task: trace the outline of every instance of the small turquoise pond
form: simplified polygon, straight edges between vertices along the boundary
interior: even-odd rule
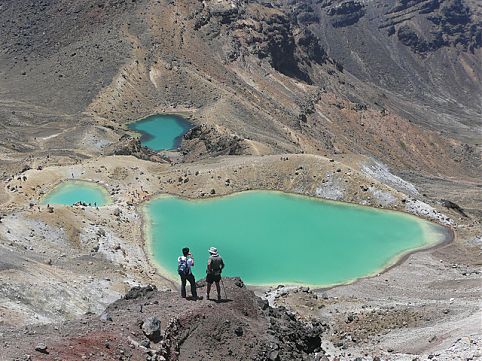
[[[190,247],[196,261],[194,273],[197,278],[204,278],[209,246],[216,246],[226,262],[226,275],[239,276],[246,282],[253,285],[300,284],[323,286],[345,283],[363,277],[375,274],[399,260],[402,255],[419,248],[434,245],[445,240],[448,235],[445,228],[413,216],[398,212],[387,211],[277,192],[265,191],[251,191],[203,200],[188,200],[170,196],[162,196],[148,202],[144,207],[146,234],[154,261],[167,276],[177,280],[177,259],[183,246]]]
[[[56,187],[43,198],[41,202],[43,204],[53,204],[72,205],[79,202],[94,206],[102,206],[111,203],[111,199],[106,189],[103,187],[95,183],[84,181],[64,181]]]
[[[141,144],[155,151],[166,150],[171,150],[179,147],[182,137],[193,125],[181,117],[174,115],[154,115],[130,124],[128,125],[129,129],[141,133]]]

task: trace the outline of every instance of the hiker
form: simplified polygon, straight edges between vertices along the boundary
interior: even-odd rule
[[[221,278],[222,269],[224,268],[224,264],[223,260],[215,247],[211,247],[208,251],[210,254],[208,261],[206,273],[207,273],[206,279],[207,287],[207,299],[209,299],[210,290],[213,282],[215,281],[218,298],[218,300],[221,300],[220,284]]]
[[[190,252],[189,248],[186,247],[182,249],[183,256],[178,257],[178,273],[181,278],[181,297],[186,298],[186,281],[189,281],[191,288],[191,295],[194,300],[198,299],[197,295],[195,279],[193,273],[192,275],[191,269],[194,265],[194,258]]]

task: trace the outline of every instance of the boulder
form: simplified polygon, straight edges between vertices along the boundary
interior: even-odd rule
[[[132,287],[126,294],[123,298],[127,300],[131,299],[135,299],[147,296],[148,294],[153,292],[157,290],[156,286],[150,285],[148,285],[143,287],[139,286]]]
[[[146,318],[143,322],[141,328],[146,337],[151,341],[156,343],[160,341],[161,337],[161,325],[160,321],[157,317],[153,316],[153,317]]]
[[[48,354],[47,347],[48,346],[43,343],[39,343],[35,348],[35,350],[41,353]]]
[[[445,199],[441,199],[441,205],[446,208],[455,210],[463,216],[465,217],[469,217],[467,215],[461,207],[457,204],[451,201]]]
[[[103,312],[100,316],[100,320],[105,322],[108,321],[112,321],[112,319],[111,315],[107,312]]]
[[[244,333],[244,331],[242,327],[240,326],[238,326],[234,331],[234,333],[238,336],[242,336]]]

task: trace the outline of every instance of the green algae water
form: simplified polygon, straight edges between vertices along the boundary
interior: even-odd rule
[[[403,254],[415,249],[435,244],[444,240],[447,235],[445,228],[410,215],[335,202],[327,202],[312,198],[268,191],[250,191],[223,197],[192,201],[170,196],[162,196],[147,203],[144,209],[146,220],[146,233],[153,259],[165,274],[177,280],[177,259],[183,246],[189,246],[195,258],[194,274],[197,278],[204,277],[209,247],[216,246],[226,263],[225,275],[240,276],[247,284],[266,285],[283,283],[323,286],[345,283],[359,278],[377,273],[395,262]]]
[[[171,150],[177,148],[180,144],[181,138],[193,125],[177,115],[154,115],[130,124],[128,129],[141,133],[141,144],[155,151],[166,150]]]
[[[100,206],[108,204],[111,202],[110,196],[105,188],[95,183],[84,181],[67,181],[60,184],[56,187],[43,198],[41,202],[43,204],[53,204],[72,205],[78,202],[82,202],[88,204]]]

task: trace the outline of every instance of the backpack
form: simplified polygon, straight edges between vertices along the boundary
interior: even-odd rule
[[[178,274],[181,276],[187,276],[189,273],[189,267],[187,261],[187,257],[179,257],[178,262]]]
[[[221,275],[222,269],[224,267],[224,263],[221,257],[219,255],[217,256],[210,256],[211,264],[211,271],[208,270],[208,272],[206,272],[216,276]]]

